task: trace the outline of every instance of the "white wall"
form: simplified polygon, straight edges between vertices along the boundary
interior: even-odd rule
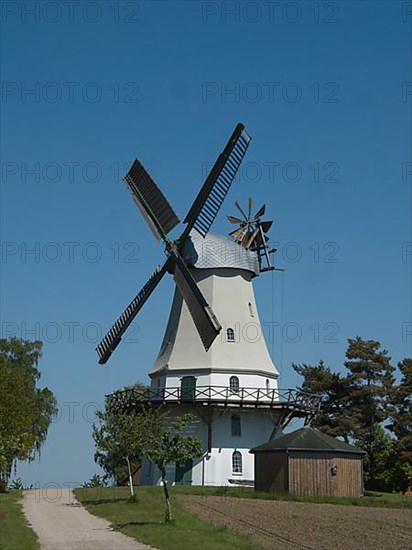
[[[158,357],[150,374],[151,378],[160,375],[173,376],[174,371],[190,371],[210,369],[214,372],[230,369],[236,372],[247,372],[275,377],[278,373],[268,352],[256,306],[250,272],[241,269],[224,268],[215,270],[207,269],[192,269],[191,271],[206,299],[216,315],[223,328],[207,353],[204,348],[188,309],[181,297],[180,292],[176,290],[164,339]],[[233,328],[235,332],[235,342],[227,342],[226,328]]]
[[[254,456],[249,453],[250,449],[266,442],[269,438],[273,429],[273,421],[268,413],[262,410],[244,411],[226,410],[214,414],[212,429],[212,453],[207,453],[207,424],[198,417],[192,424],[188,432],[192,435],[197,435],[202,441],[204,453],[200,459],[195,460],[192,475],[192,485],[229,485],[229,480],[254,480]],[[146,460],[142,467],[141,480],[141,485],[154,485],[160,483],[160,475],[156,468],[150,468]],[[232,473],[232,454],[235,450],[240,451],[242,455],[243,470],[241,475]],[[241,418],[241,436],[231,436],[231,414],[239,414]],[[170,464],[167,474],[168,483],[173,485],[175,477],[175,466]]]
[[[266,389],[266,380],[268,380],[270,389],[277,388],[277,375],[273,374],[271,377],[269,374],[265,376],[253,374],[240,373],[239,371],[230,371],[226,373],[216,372],[212,372],[205,374],[201,374],[195,371],[193,373],[188,371],[177,374],[171,374],[166,377],[161,377],[160,387],[165,387],[169,388],[180,387],[182,377],[184,376],[193,375],[196,379],[196,387],[208,386],[229,387],[230,376],[238,376],[240,387],[247,388],[259,388]],[[157,378],[152,378],[152,387],[159,387],[158,385]]]

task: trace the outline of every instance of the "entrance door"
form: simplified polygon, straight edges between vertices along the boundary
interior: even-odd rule
[[[175,485],[192,485],[192,474],[193,460],[190,459],[183,464],[185,465],[180,466],[176,466],[175,481]]]
[[[194,401],[195,397],[195,394],[196,380],[194,376],[186,376],[181,379],[181,401]]]

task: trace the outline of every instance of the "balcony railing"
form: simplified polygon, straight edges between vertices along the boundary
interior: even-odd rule
[[[283,407],[296,408],[302,410],[313,411],[319,409],[321,398],[317,395],[311,394],[294,389],[240,388],[236,391],[226,386],[197,386],[193,388],[172,387],[168,388],[132,388],[116,392],[106,397],[112,405],[131,407],[134,403],[143,402],[156,404],[157,403],[199,403],[213,405],[251,406],[277,408]]]

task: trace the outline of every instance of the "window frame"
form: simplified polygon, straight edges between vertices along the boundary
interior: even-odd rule
[[[238,377],[236,376],[231,376],[229,379],[229,389],[231,394],[236,394],[237,396],[240,392],[240,381]]]
[[[226,341],[230,343],[234,343],[235,341],[235,332],[233,328],[230,327],[226,329]]]
[[[239,450],[234,450],[232,454],[232,475],[239,475],[239,476],[243,475],[243,459],[242,454]]]

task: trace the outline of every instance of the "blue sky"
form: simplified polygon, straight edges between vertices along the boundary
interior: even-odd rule
[[[342,370],[347,338],[358,336],[379,340],[396,362],[411,354],[411,106],[412,100],[410,8],[406,2],[266,2],[86,2],[78,6],[51,2],[2,2],[2,129],[1,238],[2,242],[1,319],[2,335],[44,340],[41,383],[55,391],[62,414],[53,425],[39,463],[19,466],[18,472],[27,484],[83,482],[99,469],[93,462],[91,431],[95,408],[103,403],[104,395],[122,386],[139,381],[145,382],[161,342],[173,291],[172,279],[164,279],[135,323],[133,329],[106,367],[98,367],[95,344],[165,256],[135,207],[120,177],[136,155],[141,159],[183,219],[204,178],[206,167],[214,161],[238,121],[243,121],[253,139],[242,168],[212,230],[226,235],[231,229],[224,216],[235,213],[234,202],[252,196],[257,209],[265,201],[269,219],[276,219],[270,236],[277,245],[276,265],[287,271],[262,275],[254,285],[265,336],[274,322],[274,341],[268,344],[281,374],[281,387],[293,387],[300,382],[290,364],[323,360],[336,371]]]

